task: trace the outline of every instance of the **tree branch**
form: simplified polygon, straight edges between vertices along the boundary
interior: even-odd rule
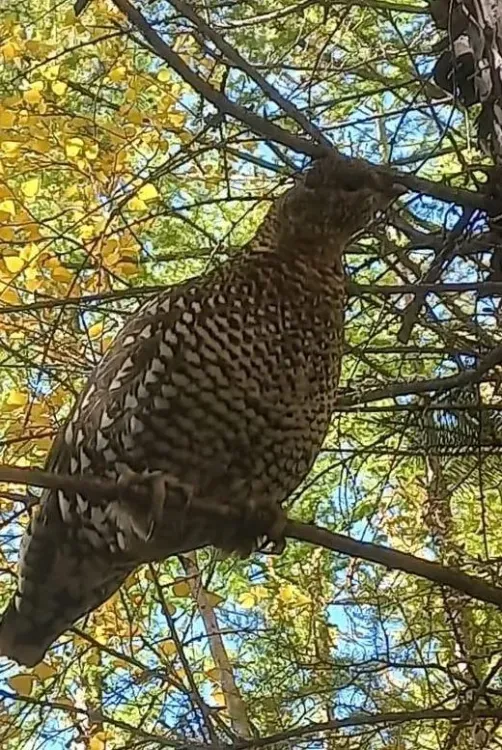
[[[204,36],[212,41],[229,62],[243,71],[261,88],[263,92],[316,141],[330,150],[333,148],[332,144],[316,126],[291,102],[284,97],[251,65],[217,32],[206,23],[185,0],[169,0],[170,4],[176,8],[182,15],[189,19]]]
[[[184,61],[160,36],[150,25],[142,14],[127,0],[112,0],[116,6],[142,35],[151,47],[152,51],[165,61],[177,74],[206,100],[215,106],[218,111],[228,115],[245,124],[252,131],[268,140],[275,141],[296,152],[317,158],[327,155],[330,150],[307,139],[290,132],[231,100],[192,70]],[[498,201],[484,194],[453,188],[405,173],[401,174],[397,171],[389,168],[388,172],[395,182],[402,184],[412,191],[433,196],[440,200],[482,210],[491,213],[497,213],[501,210]]]
[[[249,720],[246,706],[236,682],[233,668],[223,640],[217,615],[204,586],[195,553],[180,554],[181,563],[187,576],[187,582],[192,596],[197,605],[208,639],[209,646],[213,660],[220,674],[220,683],[232,729],[238,737],[252,737],[253,733]]]
[[[390,384],[381,388],[377,388],[345,395],[337,399],[336,407],[365,403],[398,396],[448,390],[461,387],[473,383],[479,382],[487,372],[502,362],[502,344],[491,350],[486,356],[480,359],[477,367],[460,373],[456,375],[447,377],[406,383],[398,383]]]
[[[347,536],[334,533],[311,524],[307,524],[289,520],[286,527],[286,536],[357,558],[368,560],[393,570],[400,570],[432,581],[441,585],[445,585],[467,594],[472,597],[502,607],[502,589],[491,586],[480,579],[463,573],[455,569],[380,545],[354,540]]]
[[[348,727],[371,726],[382,724],[400,724],[411,721],[435,721],[442,720],[453,721],[466,718],[466,712],[462,708],[453,710],[445,709],[424,709],[413,711],[392,712],[376,714],[355,713],[345,718],[321,723],[313,723],[302,727],[298,727],[266,737],[258,738],[251,741],[242,742],[234,746],[233,750],[245,750],[249,748],[261,748],[287,741]],[[482,708],[469,710],[467,717],[472,719],[481,718],[502,718],[502,708]]]
[[[333,533],[317,526],[289,520],[286,526],[285,535],[298,540],[321,546],[334,551],[375,562],[391,569],[402,570],[442,585],[448,585],[471,596],[476,599],[490,603],[502,608],[502,589],[493,586],[476,577],[468,575],[451,568],[382,546],[354,540],[346,536]],[[0,482],[33,485],[55,490],[60,489],[92,496],[97,494],[110,500],[118,498],[123,490],[115,481],[89,475],[69,475],[55,474],[36,469],[0,465]],[[233,515],[237,522],[240,518],[239,510],[225,504],[191,498],[190,503],[191,511],[224,518],[228,521]],[[148,559],[166,557],[161,548],[156,549],[153,541],[142,544],[131,550],[132,559]],[[147,485],[143,486],[135,485],[128,489],[129,499],[135,494],[139,503],[147,497]],[[185,505],[169,508],[173,518],[175,513],[185,513]]]

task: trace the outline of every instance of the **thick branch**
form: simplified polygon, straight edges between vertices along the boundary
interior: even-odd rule
[[[438,563],[432,562],[380,545],[357,541],[344,535],[336,534],[316,526],[293,521],[289,521],[286,528],[286,536],[327,548],[340,553],[374,562],[390,569],[403,571],[461,591],[476,599],[492,603],[502,608],[502,589],[496,588],[478,578],[467,575],[455,569],[443,566]]]
[[[359,284],[348,282],[347,287],[349,296],[377,295],[382,296],[388,296],[431,292],[435,294],[442,294],[475,292],[486,297],[492,295],[502,296],[502,282],[466,282],[435,284],[413,283],[389,285],[375,284]],[[78,307],[90,304],[139,297],[151,294],[159,294],[166,291],[168,287],[164,285],[147,286],[135,287],[74,297],[38,300],[32,303],[5,306],[0,308],[0,316],[64,307]]]
[[[398,383],[390,384],[381,388],[372,389],[343,396],[337,400],[337,407],[358,404],[406,395],[449,390],[470,384],[480,382],[485,374],[502,362],[502,345],[496,347],[480,360],[477,367],[460,373],[456,375],[442,378],[405,383]]]
[[[290,520],[286,527],[286,536],[321,546],[334,551],[372,561],[392,569],[398,569],[443,585],[448,585],[477,599],[494,604],[502,608],[502,589],[490,585],[479,579],[456,570],[381,546],[365,542],[360,542],[315,526]],[[59,475],[39,470],[3,465],[0,469],[0,482],[34,485],[51,489],[62,489],[69,492],[78,492],[92,496],[98,494],[103,498],[114,499],[120,496],[121,487],[112,480],[86,475]],[[190,498],[191,512],[223,517],[228,521],[233,512],[237,520],[240,516],[238,509],[205,500]],[[162,559],[162,549],[154,550],[152,542],[138,547],[137,555],[149,551],[154,552],[155,559]],[[146,497],[147,487],[134,486],[129,489],[130,496],[135,492],[139,502]],[[184,512],[184,507],[170,509],[171,514]]]
[[[376,714],[367,714],[361,713],[353,714],[345,718],[321,723],[313,723],[302,727],[298,727],[279,733],[247,742],[242,742],[235,746],[232,750],[244,750],[248,748],[261,748],[287,741],[333,731],[342,728],[364,726],[373,726],[381,724],[400,724],[412,721],[436,721],[440,720],[453,721],[468,718],[502,718],[502,708],[482,708],[469,711],[467,715],[463,709],[424,709],[413,711],[392,712]]]
[[[253,733],[248,719],[246,705],[243,700],[235,679],[234,671],[226,650],[216,612],[210,601],[208,594],[203,584],[202,579],[197,563],[195,552],[179,556],[187,577],[187,581],[193,598],[196,603],[208,637],[209,646],[213,660],[220,673],[220,682],[232,728],[236,735],[242,737],[251,737]]]

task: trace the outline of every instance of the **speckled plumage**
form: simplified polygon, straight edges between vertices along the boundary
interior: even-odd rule
[[[47,492],[22,544],[18,590],[0,625],[0,652],[26,664],[37,663],[54,640],[79,617],[103,603],[139,563],[210,544],[227,551],[249,554],[258,536],[267,535],[280,543],[280,505],[307,475],[326,434],[339,380],[343,335],[344,278],[341,254],[348,240],[396,193],[389,179],[360,166],[333,158],[318,163],[290,190],[278,199],[254,238],[241,255],[202,277],[193,279],[147,301],[130,320],[91,377],[69,421],[52,450],[47,467],[59,473],[90,473],[122,481],[123,493],[117,501],[60,492]],[[194,499],[236,509],[241,517],[201,514],[190,504]],[[128,488],[136,475],[152,476],[149,502],[141,502]]]

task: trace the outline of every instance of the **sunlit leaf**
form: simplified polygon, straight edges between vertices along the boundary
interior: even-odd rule
[[[138,198],[143,201],[148,201],[153,199],[158,196],[158,192],[156,186],[150,183],[147,183],[141,187],[138,191]]]
[[[103,331],[104,324],[103,321],[100,321],[90,326],[88,330],[88,334],[91,339],[95,339],[100,337]]]
[[[7,269],[11,274],[15,274],[22,270],[24,266],[24,262],[22,258],[18,256],[5,256],[3,259]]]
[[[35,679],[33,675],[29,674],[20,674],[12,677],[7,680],[9,685],[18,695],[25,696],[29,696],[31,693],[34,685]]]
[[[21,189],[24,195],[29,198],[36,196],[39,190],[40,186],[40,178],[33,178],[26,181],[21,185]]]
[[[42,92],[37,88],[31,88],[23,93],[23,97],[26,102],[30,104],[35,104],[39,103],[42,99]]]
[[[56,96],[62,96],[66,93],[68,86],[66,82],[62,81],[54,81],[51,85],[52,90]]]
[[[15,125],[16,120],[16,116],[14,112],[4,109],[0,108],[0,128],[9,128]]]
[[[15,205],[13,200],[8,199],[0,201],[0,211],[13,215],[15,215],[16,211]]]
[[[254,596],[250,593],[247,592],[241,595],[240,595],[238,600],[241,607],[245,609],[250,609],[255,606],[255,600]]]
[[[20,148],[21,143],[17,141],[7,140],[3,140],[0,144],[2,151],[10,156],[14,155]]]
[[[16,408],[21,407],[26,405],[28,401],[28,393],[14,389],[10,391],[4,404],[4,408]]]
[[[43,681],[52,677],[57,674],[57,670],[51,665],[45,662],[41,662],[33,668],[33,673],[39,680]]]
[[[117,66],[107,74],[112,82],[118,82],[122,80],[126,77],[127,71],[126,66]]]
[[[74,157],[78,155],[82,149],[84,145],[84,140],[78,137],[74,137],[67,140],[65,144],[65,152],[68,157]]]
[[[190,587],[188,583],[181,581],[182,582],[175,583],[172,590],[174,595],[180,597],[186,597],[190,595]]]

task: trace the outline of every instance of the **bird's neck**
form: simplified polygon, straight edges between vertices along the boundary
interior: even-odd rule
[[[317,227],[310,227],[284,222],[281,218],[277,208],[273,206],[258,229],[254,237],[245,247],[245,253],[273,253],[283,258],[289,263],[305,263],[307,268],[318,268],[325,271],[330,268],[343,275],[343,255],[347,241],[346,233],[338,233],[331,228],[329,232],[323,232]]]

